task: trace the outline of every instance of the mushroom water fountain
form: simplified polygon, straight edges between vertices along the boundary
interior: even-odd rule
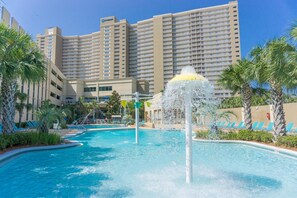
[[[213,87],[209,81],[201,75],[197,74],[194,68],[190,66],[186,66],[181,70],[181,74],[177,75],[167,83],[162,101],[162,105],[164,112],[164,118],[165,124],[173,125],[176,121],[176,117],[184,118],[185,131],[186,141],[186,182],[191,183],[193,179],[192,168],[192,121],[194,113],[199,112],[206,112],[208,108],[211,109],[210,106],[214,106],[214,100]]]

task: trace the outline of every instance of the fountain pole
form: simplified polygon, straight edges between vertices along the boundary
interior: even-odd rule
[[[139,109],[138,105],[139,101],[139,94],[137,91],[135,94],[135,141],[137,145],[139,142]]]
[[[186,87],[184,98],[185,106],[185,124],[186,142],[186,183],[192,183],[192,106],[191,101],[192,95],[192,91],[190,88]]]

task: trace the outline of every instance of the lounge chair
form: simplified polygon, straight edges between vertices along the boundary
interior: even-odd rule
[[[292,132],[293,124],[293,122],[291,122],[287,124],[286,127],[286,131],[288,132]]]
[[[14,130],[17,132],[21,132],[27,130],[24,128],[20,128],[15,125],[14,126]]]
[[[252,126],[252,129],[255,130],[257,128],[258,124],[258,122],[254,122]]]
[[[226,126],[222,127],[225,128],[230,128],[230,127],[232,123],[233,122],[228,122]]]
[[[263,130],[264,122],[259,122],[257,127],[254,128],[254,130]]]
[[[236,123],[237,122],[229,122],[227,126],[226,127],[226,128],[233,129]]]
[[[220,121],[215,124],[217,125],[215,126],[220,127],[221,123],[221,121]]]
[[[39,125],[39,122],[37,121],[31,121],[35,128],[36,126],[36,129]]]
[[[217,126],[220,128],[224,128],[225,122],[224,121],[220,123],[221,124]]]
[[[240,129],[244,128],[244,122],[240,122],[237,127],[234,128]]]
[[[26,123],[29,128],[35,128],[32,122],[30,121],[29,121]]]
[[[263,129],[267,131],[272,131],[274,126],[274,123],[272,122],[270,122],[267,127],[268,128]]]
[[[60,130],[61,129],[60,124],[58,119],[56,124],[55,122],[53,125],[53,129],[58,130]]]

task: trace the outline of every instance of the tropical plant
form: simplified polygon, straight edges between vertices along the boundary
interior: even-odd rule
[[[132,118],[135,119],[135,108],[134,104],[136,104],[132,101],[131,101],[127,103],[127,108],[129,109],[128,114],[129,112],[129,116],[130,114]],[[140,100],[141,106],[140,104],[139,112],[139,116],[140,120],[144,119],[144,115],[145,111],[144,104],[145,100]]]
[[[283,106],[284,101],[283,98],[283,88],[285,87],[289,89],[297,87],[297,52],[295,47],[287,42],[287,40],[284,36],[270,41],[266,43],[263,47],[257,47],[251,51],[251,55],[255,64],[253,69],[255,73],[255,79],[260,83],[269,83],[270,87],[271,97],[271,102],[273,107],[274,127],[274,137],[286,135],[286,129],[285,114]]]
[[[290,34],[291,38],[292,38],[296,40],[297,40],[297,20],[292,26],[290,30]]]
[[[2,80],[1,86],[2,104],[2,113],[3,117],[2,121],[3,127],[3,134],[14,133],[15,100],[15,94],[17,90],[17,80],[19,79],[23,81],[36,82],[44,79],[45,77],[46,69],[44,61],[44,57],[33,41],[29,35],[10,28],[3,24],[0,24],[0,76]]]
[[[108,119],[110,119],[112,115],[120,114],[121,102],[121,98],[119,94],[114,90],[111,95],[108,102],[107,103],[107,111],[106,115]]]
[[[230,110],[226,111],[218,111],[216,114],[216,120],[225,120],[229,122],[230,121],[230,117],[233,116],[236,118],[237,118],[237,116],[233,111],[229,111]]]
[[[239,60],[237,63],[230,66],[224,70],[223,71],[218,82],[221,86],[232,91],[232,94],[240,94],[242,98],[242,102],[244,111],[244,122],[247,129],[252,129],[251,105],[252,93],[252,89],[250,85],[250,81],[252,80],[252,73],[250,72],[252,67],[252,62],[246,59],[242,59],[244,60]]]
[[[25,102],[27,99],[27,94],[19,92],[18,90],[15,96],[15,99],[19,102],[16,102],[15,107],[18,112],[19,116],[19,127],[21,126],[22,114],[23,116],[23,111],[26,107],[27,111],[28,111],[32,109],[32,104],[28,103],[25,103]]]
[[[99,105],[96,100],[93,100],[93,101],[87,104],[87,108],[88,108],[91,114],[92,111],[93,117],[93,122],[95,119],[96,110],[99,108]]]
[[[58,108],[54,105],[48,100],[42,102],[41,106],[36,112],[37,119],[39,123],[38,127],[38,131],[41,132],[47,133],[49,132],[49,128],[56,122],[60,123],[60,125],[63,125],[65,121],[65,117],[71,112]]]

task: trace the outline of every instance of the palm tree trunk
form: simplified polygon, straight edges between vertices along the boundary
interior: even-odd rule
[[[38,129],[40,133],[41,132],[44,133],[48,133],[49,131],[48,127],[46,122],[41,122]]]
[[[252,130],[252,122],[251,107],[252,91],[252,90],[249,85],[246,85],[242,90],[243,110],[244,108],[244,123],[246,128],[250,130]]]
[[[283,107],[283,97],[282,88],[273,84],[271,84],[271,96],[273,109],[274,125],[274,135],[275,137],[279,136],[283,136],[286,135],[286,128],[285,115]]]
[[[15,95],[17,87],[17,83],[16,80],[12,79],[3,78],[1,89],[1,94],[3,98],[2,101],[2,112],[3,120],[2,118],[3,130],[3,134],[10,134],[14,132],[14,127],[15,107]]]
[[[19,128],[21,128],[21,123],[22,119],[23,111],[19,111]]]

